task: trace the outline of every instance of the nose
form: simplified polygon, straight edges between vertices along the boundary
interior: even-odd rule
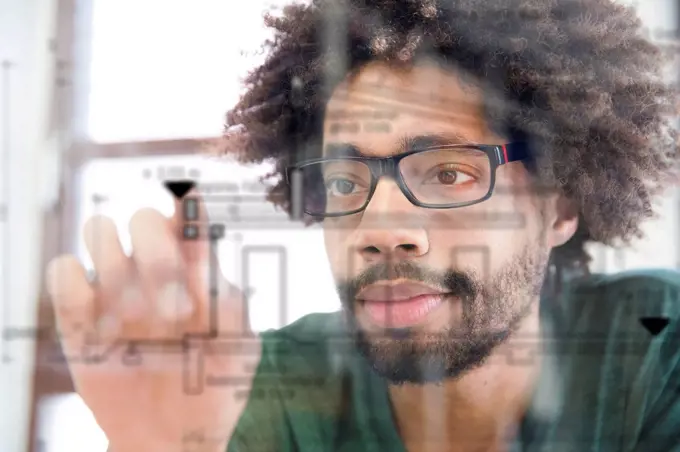
[[[372,229],[373,230],[361,231],[357,243],[357,250],[365,261],[373,262],[381,260],[403,260],[422,256],[428,252],[428,245],[426,239],[423,237],[424,233],[407,229],[384,230]]]
[[[364,211],[360,226],[356,231],[354,247],[365,261],[374,262],[380,260],[400,260],[419,257],[429,252],[429,240],[427,232],[423,226],[423,216],[418,214],[419,208],[415,206],[406,198],[398,187],[393,181],[381,180],[369,204]]]

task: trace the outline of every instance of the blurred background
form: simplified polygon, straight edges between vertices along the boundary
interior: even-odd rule
[[[81,238],[82,224],[93,214],[105,214],[116,220],[128,251],[127,223],[134,211],[147,205],[172,214],[172,199],[162,182],[171,179],[193,178],[203,188],[217,187],[248,198],[258,212],[284,216],[265,203],[257,178],[268,171],[268,165],[243,167],[223,158],[205,156],[206,144],[221,135],[225,112],[239,99],[241,77],[264,58],[259,45],[269,36],[262,26],[262,13],[290,2],[286,0],[13,0],[0,0],[0,331],[0,452],[105,452],[108,442],[74,391],[64,359],[54,335],[53,315],[43,287],[44,269],[50,259],[61,253],[75,253],[90,265]],[[254,290],[251,300],[251,323],[256,331],[283,326],[309,313],[334,311],[339,307],[318,228],[303,229],[292,226],[252,230],[230,228],[220,243],[220,264],[226,276]],[[659,218],[646,224],[647,237],[624,251],[592,246],[592,271],[604,273],[636,268],[680,266],[680,199],[675,189],[662,201]],[[637,7],[650,36],[670,52],[677,52],[679,0],[624,1]],[[677,81],[678,66],[674,60],[668,67],[668,78]],[[238,217],[238,207],[224,205],[221,212]],[[561,269],[553,269],[557,279],[569,278]],[[250,250],[246,264],[241,261],[244,248]]]

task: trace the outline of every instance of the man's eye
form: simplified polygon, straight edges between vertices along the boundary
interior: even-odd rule
[[[463,184],[469,182],[474,181],[474,177],[471,176],[463,172],[453,169],[438,169],[434,174],[426,179],[424,183],[427,184],[451,185],[456,185]]]
[[[350,195],[357,188],[357,184],[347,179],[332,179],[326,182],[327,189],[331,195],[338,196],[343,196]]]

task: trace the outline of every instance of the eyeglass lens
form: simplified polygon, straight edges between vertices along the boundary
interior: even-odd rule
[[[491,183],[491,164],[487,153],[473,148],[455,148],[451,149],[438,149],[411,154],[400,161],[398,169],[404,183],[413,196],[422,204],[438,206],[472,202],[481,199],[488,193]],[[370,167],[362,161],[343,158],[338,158],[306,165],[299,169],[302,173],[304,210],[308,213],[314,215],[350,213],[364,208],[371,193],[372,175]]]

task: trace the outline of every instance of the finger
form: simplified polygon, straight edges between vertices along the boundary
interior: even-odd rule
[[[195,187],[181,199],[175,198],[175,211],[171,219],[171,227],[180,241],[180,248],[185,259],[188,264],[203,263],[208,261],[210,252],[210,236],[209,231],[210,225],[204,198],[203,198]]]
[[[187,265],[187,289],[196,301],[198,319],[189,332],[213,332],[217,328],[221,333],[236,334],[246,334],[250,331],[247,310],[247,303],[241,291],[222,276],[215,246],[216,240],[211,240],[210,233],[211,227],[205,201],[197,189],[193,188],[182,200],[175,200],[175,212],[171,219],[171,227],[180,239],[180,249]],[[197,225],[201,235],[196,239],[187,238],[186,229]]]
[[[84,227],[84,240],[95,269],[97,277],[95,284],[97,294],[95,307],[96,315],[113,317],[112,321],[117,319],[123,322],[128,321],[137,321],[145,315],[146,306],[138,301],[142,298],[134,276],[134,266],[130,258],[126,256],[121,244],[116,226],[112,219],[102,216],[94,216],[87,221]]]
[[[210,224],[206,206],[205,199],[195,187],[180,200],[175,199],[175,212],[171,219],[171,227],[180,239],[180,248],[187,266],[187,287],[190,294],[198,301],[200,320],[199,330],[205,331],[211,323],[210,317],[214,314],[214,308],[210,306],[219,291],[223,297],[228,286],[231,291],[231,285],[225,281],[219,268],[219,262],[217,256],[216,241],[211,239],[210,230],[214,226]],[[191,238],[192,228],[197,228],[198,238]]]
[[[170,224],[167,218],[157,211],[152,209],[142,209],[133,216],[130,222],[130,231],[133,250],[132,256],[145,297],[150,306],[155,325],[169,324],[170,325],[185,321],[195,313],[196,307],[186,289],[186,266],[175,234],[171,231]]]
[[[230,283],[227,279],[222,277],[218,269],[212,270],[218,274],[208,279],[202,274],[197,274],[200,270],[194,266],[191,281],[201,281],[203,285],[197,304],[201,307],[198,311],[199,316],[196,320],[196,324],[187,332],[194,333],[215,333],[240,336],[246,334],[250,331],[246,297],[238,287]]]
[[[62,346],[67,357],[75,357],[80,356],[85,346],[87,333],[94,330],[94,314],[93,310],[95,293],[88,282],[86,272],[79,260],[70,254],[53,259],[48,266],[46,272],[46,286],[53,304],[57,326],[60,332]]]
[[[180,249],[189,270],[187,281],[187,287],[191,295],[198,300],[203,308],[209,295],[210,287],[209,283],[211,271],[218,265],[217,254],[213,247],[213,243],[210,239],[210,225],[204,199],[196,188],[192,188],[182,199],[175,198],[175,210],[170,222],[171,228],[178,238]]]
[[[85,224],[83,230],[83,235],[86,247],[93,264],[97,271],[97,283],[106,287],[117,286],[127,279],[130,265],[121,245],[115,223],[109,218],[102,215],[98,215],[90,218]]]

